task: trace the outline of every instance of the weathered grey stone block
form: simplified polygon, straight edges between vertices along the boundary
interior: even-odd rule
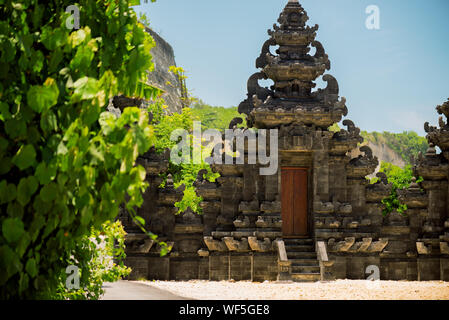
[[[132,270],[128,277],[126,277],[130,280],[136,280],[142,278],[146,279],[148,276],[148,258],[144,257],[126,257],[125,261],[124,259],[124,263],[128,268],[129,266]]]
[[[210,255],[209,258],[209,280],[214,281],[230,280],[229,279],[229,258],[228,254],[224,255]]]
[[[253,281],[258,282],[262,282],[266,280],[273,281],[277,280],[278,270],[277,258],[275,254],[265,254],[254,253],[253,260]]]
[[[230,253],[230,279],[237,281],[244,280],[252,280],[252,257],[250,254],[238,255],[240,254]]]
[[[440,270],[440,259],[436,258],[418,258],[418,281],[440,280],[441,273]]]
[[[179,257],[181,258],[170,258],[170,280],[182,281],[183,280],[198,279],[199,263],[199,258],[195,257],[196,258]]]
[[[148,260],[148,279],[151,280],[170,280],[170,258],[166,257],[149,257]]]

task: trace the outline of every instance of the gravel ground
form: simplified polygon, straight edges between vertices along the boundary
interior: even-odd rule
[[[234,282],[230,281],[222,281],[218,282],[198,280],[190,281],[138,281],[147,285],[168,291],[176,295],[186,298],[204,300],[449,300],[449,282],[437,281],[420,282],[400,281],[378,281],[356,280],[338,280],[330,282],[303,283],[285,282],[271,282],[255,283],[247,281]]]

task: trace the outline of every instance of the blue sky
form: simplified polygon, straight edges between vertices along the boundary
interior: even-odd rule
[[[348,116],[361,130],[398,132],[413,130],[424,136],[423,123],[427,121],[436,125],[438,116],[435,110],[436,105],[443,103],[449,96],[449,0],[299,0],[310,18],[308,25],[319,24],[317,38],[323,45],[331,61],[330,73],[339,81],[340,95],[346,97],[349,111]],[[143,3],[135,9],[146,14],[152,28],[174,47],[177,65],[185,69],[188,77],[187,85],[193,94],[209,104],[228,107],[238,105],[246,96],[246,81],[256,71],[255,62],[265,41],[269,38],[267,31],[274,24],[288,0],[157,0],[157,3]],[[364,12],[368,5],[377,5],[380,10],[380,30],[369,30],[364,26],[368,15]]]

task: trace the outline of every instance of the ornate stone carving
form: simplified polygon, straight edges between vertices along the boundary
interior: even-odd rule
[[[334,204],[330,202],[322,203],[324,202],[319,201],[315,201],[313,204],[314,212],[323,214],[328,213],[333,213],[334,211]]]
[[[262,48],[262,51],[259,57],[256,61],[256,68],[262,68],[268,63],[267,58],[267,56],[273,57],[272,56],[270,52],[270,46],[272,46],[276,45],[276,41],[275,43],[274,39],[268,39],[264,44]]]
[[[358,149],[364,154],[350,160],[347,169],[347,176],[353,178],[362,178],[370,174],[374,171],[378,164],[378,158],[374,156],[370,147],[366,146],[363,146]]]
[[[246,228],[250,226],[250,221],[248,217],[239,216],[233,223],[236,228]]]
[[[273,249],[272,243],[270,239],[271,238],[264,238],[264,240],[262,241],[258,240],[257,237],[248,237],[248,243],[252,250],[259,252],[265,252],[272,251]]]
[[[355,237],[346,237],[344,241],[337,242],[332,238],[328,240],[329,251],[333,252],[337,252],[344,253],[342,252],[355,253],[378,253],[384,250],[388,243],[388,239],[383,238],[375,241],[371,238],[363,238],[362,241],[355,241]]]
[[[442,117],[439,117],[439,128],[434,127],[429,125],[428,121],[424,124],[424,128],[427,134],[427,139],[429,144],[433,144],[439,146],[441,150],[445,153],[449,151],[449,117],[448,119],[449,113],[449,99],[444,103],[436,107],[438,114],[443,114],[446,118],[445,122]]]
[[[228,251],[228,249],[226,245],[223,241],[214,239],[210,236],[205,236],[204,238],[204,242],[210,251],[214,251],[223,252]]]
[[[150,239],[147,235],[143,234],[132,233],[128,233],[125,238],[126,252],[129,253],[148,253],[152,247],[154,243],[154,240]]]
[[[432,252],[432,247],[429,243],[429,245],[425,245],[424,242],[416,242],[416,246],[418,254],[425,255],[431,254]]]
[[[229,251],[231,251],[244,252],[249,250],[248,240],[247,238],[243,238],[239,240],[237,240],[233,237],[224,237],[223,240],[227,247]]]

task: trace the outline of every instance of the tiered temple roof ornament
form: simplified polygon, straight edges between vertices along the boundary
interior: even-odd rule
[[[315,125],[324,129],[341,120],[342,116],[347,114],[344,96],[340,101],[338,96],[339,90],[337,80],[332,76],[326,73],[322,79],[327,82],[327,88],[311,92],[316,85],[314,81],[330,69],[330,62],[321,43],[315,40],[318,25],[311,27],[305,25],[309,17],[297,0],[291,0],[286,6],[278,19],[279,25],[274,24],[273,30],[268,30],[268,34],[272,37],[263,44],[262,53],[256,61],[256,67],[262,69],[250,77],[248,81],[248,98],[239,105],[239,113],[246,113],[249,126],[255,125],[260,128],[275,128],[283,124],[300,123],[307,125]],[[262,79],[271,79],[275,84],[268,89],[260,87],[258,81]],[[279,46],[274,56],[270,51],[271,46]],[[312,47],[316,48],[314,56],[309,54]]]

